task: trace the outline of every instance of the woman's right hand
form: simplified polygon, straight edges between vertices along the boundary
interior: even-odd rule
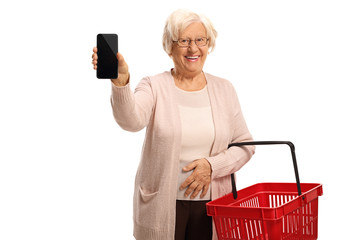
[[[112,82],[117,86],[125,86],[129,81],[130,74],[129,74],[128,70],[128,66],[123,56],[119,53],[117,53],[118,65],[118,78],[116,79],[111,79]],[[94,47],[92,56],[93,62],[92,60],[93,67],[96,71],[97,67],[97,62],[98,58],[97,51],[97,47]]]

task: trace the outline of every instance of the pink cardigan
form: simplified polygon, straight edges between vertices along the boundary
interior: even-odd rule
[[[174,79],[169,71],[154,76],[142,79],[133,93],[129,84],[123,87],[112,86],[112,93],[111,100],[115,121],[124,129],[130,131],[138,131],[147,126],[142,152],[141,159],[136,176],[133,201],[134,235],[137,240],[174,240],[178,169],[181,134],[180,118],[176,96]],[[231,185],[230,174],[237,171],[250,159],[254,152],[254,147],[234,147],[227,150],[228,143],[253,140],[244,120],[235,90],[231,83],[224,79],[205,73],[212,110],[215,129],[215,138],[210,157],[207,158],[212,168],[211,198],[215,199],[231,192]],[[217,239],[214,228],[214,240]]]

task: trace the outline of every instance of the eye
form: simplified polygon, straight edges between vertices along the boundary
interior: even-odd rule
[[[205,40],[205,38],[196,38],[196,42],[199,43],[203,43]]]
[[[189,40],[187,39],[179,39],[179,43],[182,44],[188,44],[189,42]]]

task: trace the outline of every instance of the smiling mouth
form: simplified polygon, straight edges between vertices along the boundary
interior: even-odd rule
[[[199,55],[197,56],[186,56],[184,57],[190,61],[197,61],[195,60],[199,59],[200,56]]]

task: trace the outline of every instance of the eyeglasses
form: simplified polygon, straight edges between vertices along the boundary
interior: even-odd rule
[[[208,40],[208,38],[203,37],[199,37],[194,40],[188,39],[184,39],[180,38],[179,40],[175,41],[172,42],[176,42],[178,46],[182,48],[189,47],[191,44],[191,42],[195,42],[195,44],[199,47],[203,47],[207,44]]]

